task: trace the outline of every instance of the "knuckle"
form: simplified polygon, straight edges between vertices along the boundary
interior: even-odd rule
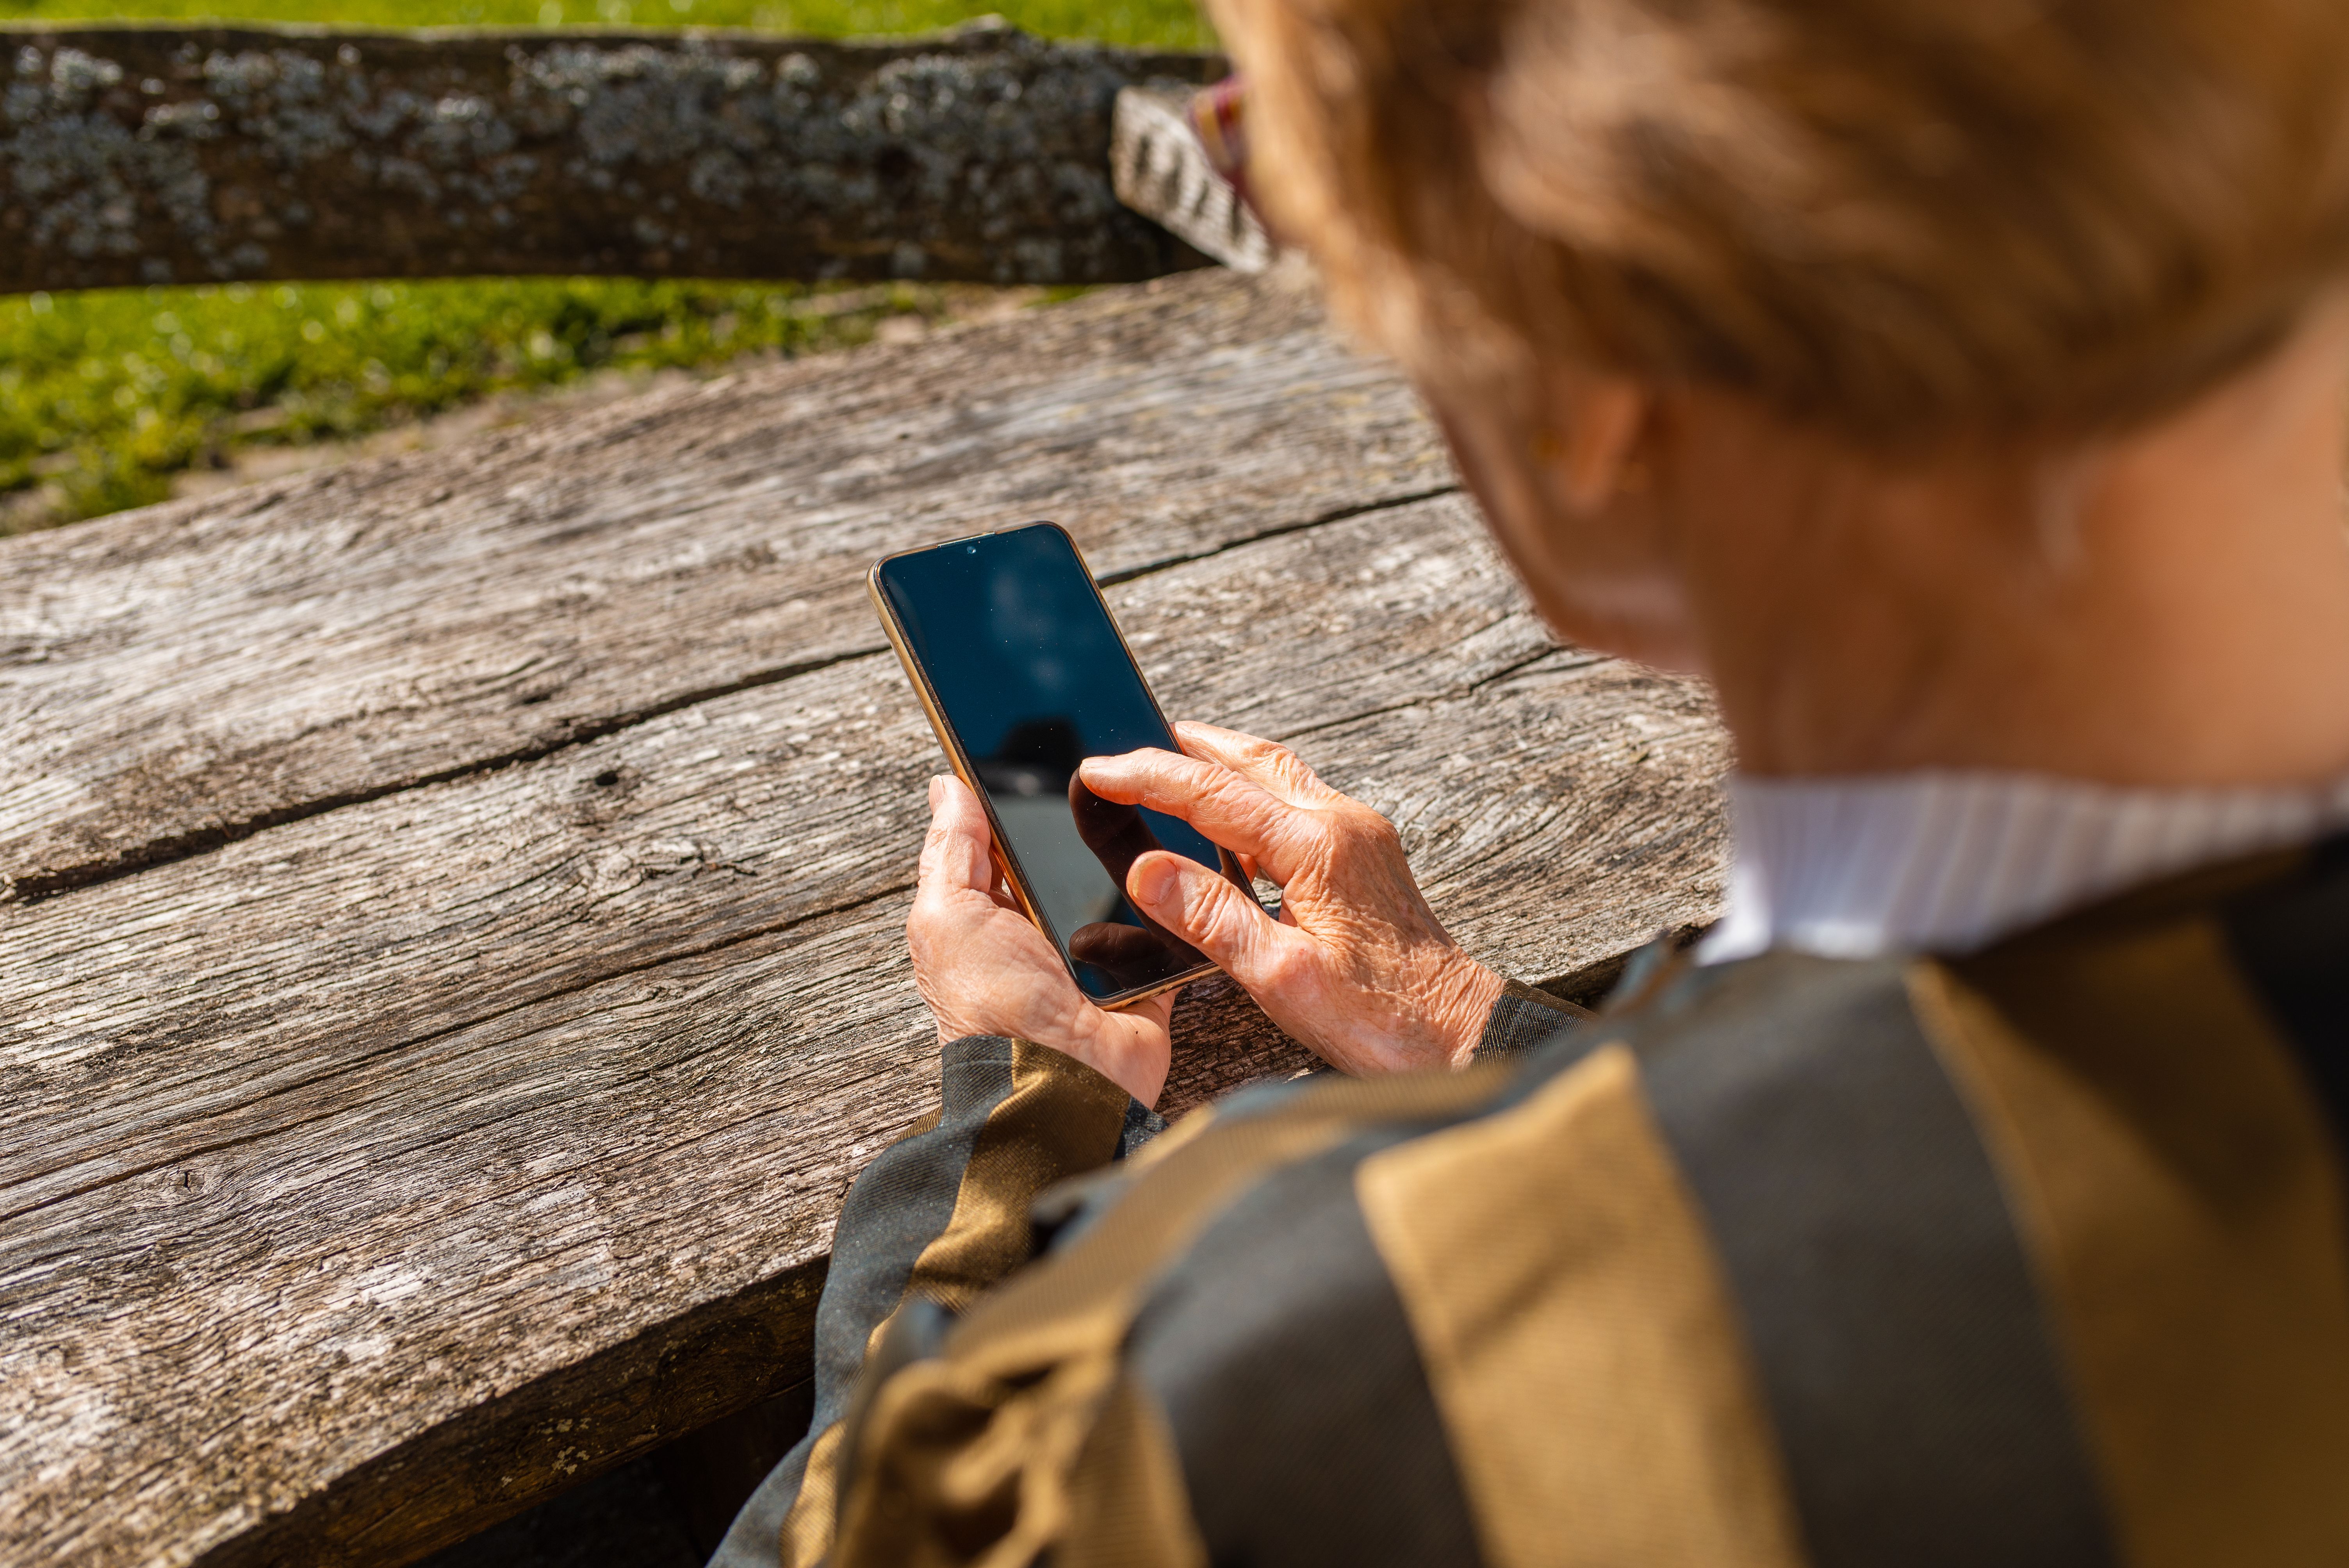
[[[1242,820],[1261,820],[1265,816],[1266,802],[1259,792],[1236,774],[1219,769],[1202,774],[1198,793],[1203,801],[1213,806],[1226,815]]]
[[[1153,758],[1147,781],[1154,789],[1185,797],[1204,793],[1214,786],[1216,771],[1209,765],[1190,758],[1168,754]]]
[[[1245,958],[1248,954],[1253,934],[1247,923],[1249,918],[1237,897],[1227,897],[1218,893],[1204,914],[1204,942],[1214,951],[1227,957]]]
[[[1341,846],[1350,830],[1343,815],[1321,810],[1297,811],[1291,818],[1292,830],[1299,845],[1306,849],[1325,851]]]
[[[1268,755],[1268,764],[1291,789],[1318,795],[1344,798],[1323,782],[1310,764],[1299,753],[1286,745],[1271,744]]]
[[[1171,759],[1160,754],[1145,751],[1117,759],[1114,767],[1104,770],[1101,781],[1135,792],[1146,802],[1189,793],[1194,773],[1182,758]]]
[[[1292,990],[1305,983],[1310,965],[1309,955],[1299,943],[1284,943],[1278,945],[1262,966],[1263,982],[1273,989]]]
[[[1178,722],[1174,727],[1179,739],[1198,738],[1209,741],[1221,741],[1230,738],[1236,733],[1216,725],[1202,721],[1186,719]]]
[[[1237,945],[1240,932],[1229,902],[1212,892],[1204,902],[1205,907],[1199,910],[1196,928],[1202,942],[1220,952],[1227,952]]]
[[[1256,805],[1256,791],[1239,776],[1225,769],[1202,765],[1196,775],[1201,796],[1229,810],[1251,809]]]

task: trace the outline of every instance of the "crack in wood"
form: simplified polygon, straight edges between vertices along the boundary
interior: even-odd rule
[[[665,702],[574,727],[561,738],[435,772],[300,804],[140,845],[113,861],[96,861],[57,872],[0,876],[0,903],[29,903],[211,851],[274,828],[406,792],[538,760],[598,740],[666,716],[742,692],[770,686],[889,650],[885,646],[854,649],[758,673],[719,686],[681,694]],[[1123,585],[1249,545],[1458,492],[1458,486],[1444,486],[1334,511],[1298,522],[1237,538],[1212,550],[1170,557],[1099,578],[1102,587]],[[748,868],[727,862],[722,868],[754,875]],[[1516,665],[1491,679],[1516,673]]]
[[[1177,567],[1206,560],[1250,545],[1383,511],[1459,493],[1459,485],[1448,484],[1395,495],[1335,510],[1298,521],[1237,537],[1206,550],[1101,575],[1095,580],[1102,588],[1116,586]]]
[[[682,962],[706,958],[750,942],[784,934],[795,927],[849,913],[911,890],[909,879],[849,901],[804,913],[773,923],[735,933],[703,946],[669,952],[521,999],[501,1008],[430,1031],[398,1037],[314,1076],[274,1087],[269,1093],[234,1108],[243,1111],[258,1110],[271,1099],[295,1095],[352,1075],[377,1061],[429,1045],[445,1037],[493,1024],[501,1019],[607,984]],[[169,1159],[112,1171],[101,1180],[48,1193],[38,1202],[0,1211],[0,1223],[7,1223],[71,1200],[333,1118],[342,1108],[330,1107],[312,1115],[271,1123],[243,1136],[176,1148]],[[689,1053],[662,1064],[666,1068],[692,1057]],[[19,1167],[15,1176],[39,1173]],[[471,1132],[488,1122],[465,1128]]]
[[[1572,647],[1552,645],[1544,648],[1454,691],[1417,695],[1405,701],[1381,706],[1304,726],[1270,738],[1284,743],[1440,701],[1476,693],[1548,661],[1558,670],[1602,661],[1606,656]]]

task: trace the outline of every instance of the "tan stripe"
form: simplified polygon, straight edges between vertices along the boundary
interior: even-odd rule
[[[1151,1164],[1106,1219],[1068,1249],[1016,1275],[980,1303],[950,1336],[950,1349],[1006,1377],[1058,1358],[1072,1338],[1122,1337],[1126,1318],[1156,1269],[1180,1251],[1248,1184],[1276,1168],[1316,1154],[1370,1124],[1404,1119],[1439,1119],[1471,1110],[1511,1080],[1511,1070],[1502,1066],[1437,1074],[1316,1084],[1274,1111],[1219,1119]]]
[[[1099,1168],[1114,1151],[1130,1097],[1109,1079],[1063,1054],[1026,1041],[1013,1042],[1010,1090],[976,1136],[947,1227],[916,1256],[905,1295],[927,1297],[958,1311],[1027,1259],[1030,1243],[1029,1206],[1052,1182]],[[815,1563],[832,1551],[836,1511],[835,1491],[845,1423],[835,1423],[812,1447],[805,1480],[783,1528],[784,1564]],[[895,1317],[876,1323],[866,1339],[869,1358]],[[930,1130],[940,1119],[934,1113],[917,1131]]]
[[[1804,1561],[1781,1464],[1717,1260],[1641,1097],[1630,1052],[1609,1045],[1511,1111],[1398,1146],[1363,1161],[1356,1186],[1370,1229],[1396,1284],[1423,1356],[1489,1561],[1499,1568],[1688,1564],[1716,1568],[1792,1568]]]
[[[2300,1568],[2349,1564],[2349,1289],[2339,1168],[2319,1113],[2207,923],[2179,922],[2138,937],[2040,944],[1947,970],[1920,965],[1910,982],[1921,1016],[1984,1130],[2044,1282],[2127,1561],[2140,1568],[2203,1568],[2221,1562]]]
[[[917,1255],[905,1295],[933,1299],[957,1313],[1027,1260],[1030,1247],[1030,1207],[1040,1193],[1058,1181],[1102,1168],[1114,1153],[1130,1099],[1125,1090],[1093,1069],[1046,1047],[1015,1040],[1010,1067],[1012,1087],[976,1136],[947,1226]]]
[[[1071,1516],[1067,1535],[1052,1548],[1053,1568],[1207,1568],[1207,1553],[1194,1523],[1185,1485],[1172,1436],[1157,1406],[1131,1377],[1122,1377],[1096,1420],[1071,1479]]]
[[[1104,1219],[1071,1246],[1019,1273],[982,1299],[948,1336],[944,1357],[908,1365],[876,1392],[859,1440],[857,1492],[843,1511],[833,1568],[968,1561],[1023,1562],[1070,1536],[1080,1522],[1079,1469],[1103,1420],[1116,1420],[1121,1350],[1133,1313],[1156,1272],[1257,1176],[1330,1146],[1368,1123],[1394,1117],[1445,1117],[1476,1106],[1509,1079],[1507,1073],[1472,1069],[1464,1073],[1318,1086],[1271,1113],[1219,1119],[1155,1161]],[[1170,1491],[1152,1506],[1173,1506]]]
[[[833,1543],[836,1513],[836,1487],[845,1425],[835,1421],[812,1445],[799,1491],[781,1528],[781,1568],[813,1568],[823,1560]]]

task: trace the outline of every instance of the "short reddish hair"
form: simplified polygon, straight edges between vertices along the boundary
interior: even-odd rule
[[[1902,439],[1958,429],[2124,426],[2182,403],[2280,341],[2349,260],[2349,0],[1210,0],[1224,36],[1248,77],[1252,181],[1277,224],[1316,253],[1341,310],[1425,378],[1460,377],[1491,356],[1567,356],[1646,377],[1723,385],[1862,438]]]

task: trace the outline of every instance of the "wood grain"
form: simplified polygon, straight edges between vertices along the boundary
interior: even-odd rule
[[[10,79],[0,127],[0,292],[239,280],[527,274],[968,280],[1002,284],[1092,284],[1156,277],[1205,259],[1117,202],[1110,183],[1112,104],[1122,87],[1210,81],[1226,68],[1219,57],[1040,41],[994,21],[926,38],[848,42],[733,33],[374,32],[313,28],[17,27],[0,31]]]
[[[707,591],[700,574],[636,601],[636,669],[601,684],[584,648],[574,678],[585,690],[682,693],[650,713],[606,704],[604,732],[526,757],[322,808],[195,853],[0,910],[0,1560],[105,1563],[403,1563],[806,1375],[810,1316],[839,1199],[858,1168],[936,1102],[936,1048],[904,964],[901,934],[926,777],[941,763],[891,655],[857,652],[846,587],[809,565],[790,592],[833,610],[770,623],[752,650],[782,674],[708,696],[657,665],[694,655],[703,593],[746,618],[771,602]],[[1399,389],[1331,345],[1295,297],[1186,281],[1165,293],[1085,304],[1084,319],[1162,338],[1148,369],[1097,377],[1083,452],[1118,456],[1136,485],[1183,468],[1218,417],[1170,418],[1237,366],[1256,408],[1293,410],[1278,454],[1226,438],[1227,512],[1138,488],[1130,507],[1160,528],[1120,525],[1111,479],[1081,476],[1116,611],[1169,709],[1280,737],[1397,822],[1440,916],[1472,951],[1529,980],[1588,972],[1660,929],[1709,917],[1721,890],[1723,738],[1700,688],[1549,643],[1459,496],[1384,500],[1350,461],[1367,427],[1406,453],[1426,439]],[[264,646],[287,715],[386,648],[461,659],[477,645],[427,630],[441,601],[529,603],[583,567],[620,576],[604,531],[473,540],[474,512],[405,520],[393,500],[437,482],[424,463],[357,475],[392,543],[312,517],[284,543],[298,623],[336,626],[305,662],[259,565],[270,537],[231,507],[190,517],[140,565],[118,531],[93,556],[122,598],[210,605],[197,633],[213,647]],[[1170,1109],[1309,1060],[1226,983],[1183,998]],[[449,483],[492,491],[494,464],[547,450],[650,452],[690,425],[659,397],[570,447],[557,431],[446,459]],[[141,668],[200,668],[153,620],[79,659],[98,744],[119,756],[141,729],[94,722]],[[822,515],[767,537],[850,583],[891,508],[881,442],[860,523]],[[463,758],[499,708],[456,701],[406,717],[398,746]],[[65,553],[8,592],[88,603]],[[731,403],[772,462],[793,460],[787,422]],[[863,361],[900,390],[927,383],[920,351]],[[264,674],[224,682],[214,704],[268,713]],[[318,607],[398,605],[400,637]],[[836,451],[855,435],[820,398],[802,416]],[[402,551],[423,562],[436,592],[394,592]],[[905,494],[935,509],[945,488],[909,459]],[[923,348],[950,370],[972,363],[964,337]],[[818,373],[800,366],[768,384],[787,403]],[[1002,438],[1034,481],[1054,466]],[[238,566],[210,566],[204,518]],[[1369,494],[1345,517],[1309,497]],[[106,774],[61,740],[58,765]],[[711,482],[751,483],[751,457]]]
[[[1071,529],[1097,572],[1112,577],[1453,484],[1440,445],[1398,377],[1340,346],[1294,279],[1247,281],[1211,273],[1117,292],[912,344],[769,368],[537,425],[456,451],[398,458],[0,542],[0,894],[39,895],[208,847],[275,821],[556,748],[664,711],[883,646],[860,585],[864,565],[887,551],[1048,515]]]

